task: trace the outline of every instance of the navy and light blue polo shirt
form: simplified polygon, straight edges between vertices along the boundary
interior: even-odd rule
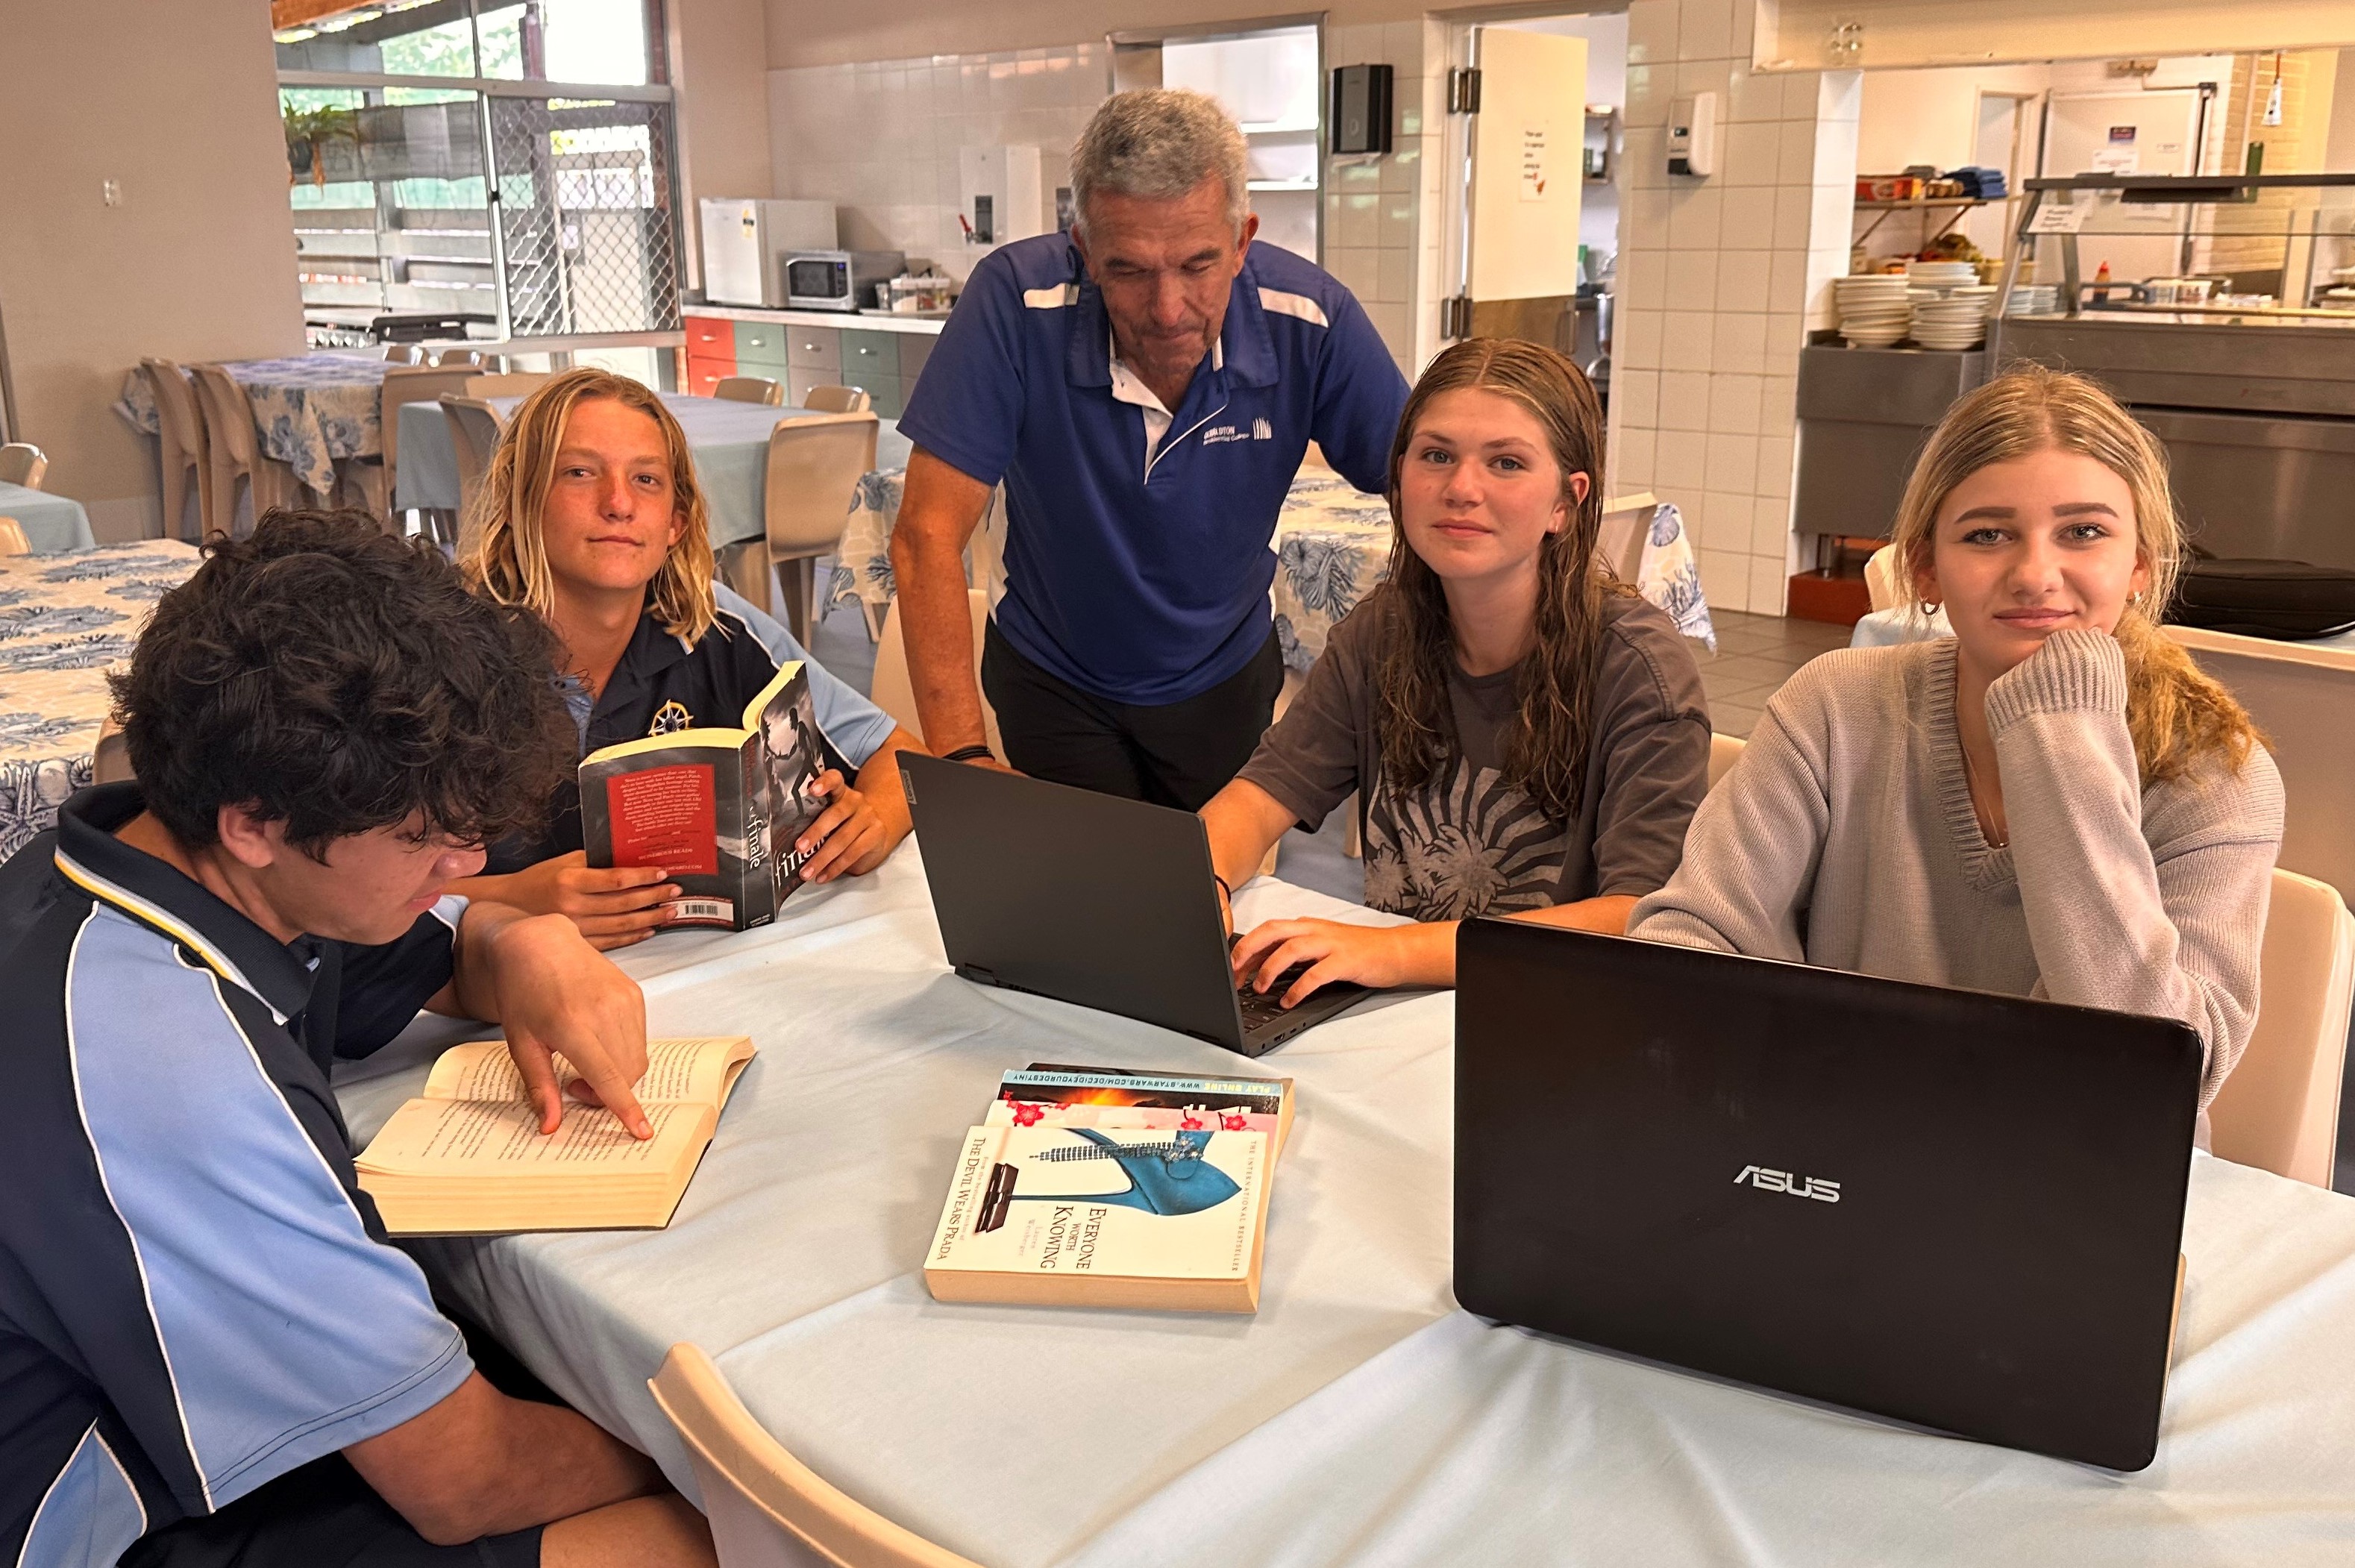
[[[412,1013],[450,975],[445,938],[436,964],[432,930],[382,950],[277,941],[184,874],[111,836],[140,806],[135,784],[83,793],[66,806],[33,914],[0,955],[0,987],[11,1012],[0,1046],[8,1121],[0,1139],[0,1562],[29,1568],[102,1568],[147,1531],[216,1509],[305,1463],[406,1423],[454,1392],[473,1370],[458,1330],[435,1309],[418,1265],[384,1241],[373,1207],[357,1189],[346,1132],[325,1071],[348,1017]],[[371,1002],[345,992],[346,978],[380,994]]]
[[[1008,243],[977,264],[899,424],[924,450],[983,484],[1006,484],[1006,591],[995,612],[1000,632],[1019,654],[1069,683],[1111,702],[1164,706],[1200,694],[1241,671],[1270,635],[1273,528],[1309,440],[1359,488],[1380,493],[1407,388],[1380,336],[1348,290],[1316,265],[1273,245],[1252,245],[1234,283],[1217,351],[1198,371],[1149,460],[1143,411],[1114,395],[1110,319],[1077,250],[1060,234]]]

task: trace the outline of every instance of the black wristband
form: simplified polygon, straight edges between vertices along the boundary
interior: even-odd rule
[[[1214,871],[1214,880],[1226,896],[1231,904],[1234,896],[1233,890],[1224,878]]]
[[[943,754],[943,760],[957,763],[963,763],[994,758],[994,753],[986,743],[975,743],[954,749]]]

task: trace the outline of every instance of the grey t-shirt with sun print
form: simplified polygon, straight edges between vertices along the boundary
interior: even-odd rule
[[[1607,593],[1593,669],[1590,747],[1575,817],[1550,822],[1529,796],[1502,776],[1506,734],[1514,714],[1519,667],[1476,678],[1451,668],[1449,688],[1459,752],[1434,783],[1395,790],[1380,776],[1376,668],[1393,616],[1388,593],[1375,592],[1337,625],[1296,699],[1241,772],[1312,829],[1355,791],[1359,795],[1368,905],[1428,922],[1516,912],[1611,894],[1644,895],[1663,886],[1678,863],[1687,827],[1706,789],[1710,730],[1698,666],[1668,616],[1637,596]]]

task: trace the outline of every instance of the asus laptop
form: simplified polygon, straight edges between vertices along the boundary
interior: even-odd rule
[[[1255,1057],[1369,994],[1362,986],[1330,984],[1288,1012],[1278,1005],[1291,972],[1263,996],[1235,986],[1205,828],[1197,815],[979,767],[901,752],[902,774],[949,962],[966,979],[1042,995],[1138,1019]]]
[[[2182,1023],[1485,919],[1461,927],[1458,957],[1455,1289],[1468,1311],[1575,1340],[1996,1444],[2128,1471],[2153,1460],[2179,1285],[2179,1253],[2202,1055],[2198,1036]]]

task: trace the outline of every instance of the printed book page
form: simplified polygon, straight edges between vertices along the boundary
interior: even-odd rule
[[[642,1106],[677,1101],[720,1107],[753,1049],[745,1037],[682,1037],[649,1040],[647,1070],[636,1088]],[[504,1040],[454,1046],[439,1058],[421,1093],[426,1099],[528,1103],[525,1084]],[[581,1076],[559,1053],[556,1059],[559,1085],[568,1084]]]
[[[704,1136],[709,1113],[699,1106],[677,1104],[649,1104],[645,1108],[657,1136],[641,1142],[609,1110],[576,1104],[568,1104],[561,1125],[554,1134],[541,1135],[536,1111],[518,1102],[418,1098],[397,1112],[356,1164],[368,1174],[451,1177],[524,1174],[537,1169],[549,1173],[661,1172],[690,1155]]]

